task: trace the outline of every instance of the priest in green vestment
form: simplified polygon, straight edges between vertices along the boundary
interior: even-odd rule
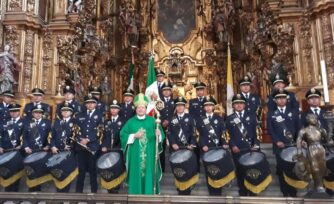
[[[165,137],[160,126],[156,123],[156,119],[150,116],[146,115],[146,108],[148,103],[148,99],[144,94],[140,93],[135,97],[134,102],[136,109],[136,115],[127,121],[127,122],[123,127],[120,133],[121,144],[123,149],[126,161],[128,192],[130,194],[146,194],[150,195],[155,194],[160,194],[160,182],[162,175],[160,161],[155,162],[156,156],[156,139],[158,139],[158,158],[162,148],[161,143]],[[154,192],[154,186],[156,183],[156,192]],[[155,178],[157,182],[153,182]],[[156,170],[156,176],[154,175]]]

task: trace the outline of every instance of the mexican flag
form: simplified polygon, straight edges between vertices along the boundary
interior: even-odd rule
[[[153,117],[155,113],[155,100],[154,102],[151,98],[152,94],[155,94],[158,98],[156,99],[159,99],[158,85],[157,85],[155,69],[154,68],[154,57],[152,56],[150,56],[149,61],[147,78],[145,94],[149,99],[150,102],[149,103],[147,107],[147,114]]]
[[[232,99],[234,94],[233,87],[233,82],[232,69],[231,56],[230,47],[228,44],[228,48],[227,65],[227,85],[226,106],[226,112],[227,116],[233,113],[232,103]]]

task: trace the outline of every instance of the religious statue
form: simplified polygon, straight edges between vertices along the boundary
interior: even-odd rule
[[[17,81],[16,81],[14,76],[14,72],[19,71],[20,71],[20,66],[17,60],[10,51],[11,47],[9,45],[5,45],[4,50],[4,52],[0,53],[0,74],[1,72],[0,81],[0,94],[8,90],[13,91],[13,85],[17,85]]]
[[[82,0],[69,0],[68,3],[68,13],[77,13],[81,11],[82,9]]]
[[[219,0],[217,4],[217,8],[215,10],[214,18],[213,22],[214,24],[215,30],[218,40],[219,43],[226,43],[231,39],[232,29],[235,23],[233,19],[233,16],[235,12],[233,5],[233,3],[227,0]]]
[[[141,20],[139,15],[134,7],[131,2],[128,2],[120,9],[121,11],[119,16],[121,24],[124,30],[124,43],[125,41],[124,47],[132,46],[136,46],[138,45],[139,37],[139,28],[141,24]]]
[[[103,100],[106,102],[109,102],[109,97],[111,96],[112,90],[108,80],[108,78],[109,77],[105,76],[103,81],[101,82],[100,87],[102,91]]]
[[[327,174],[326,162],[325,158],[326,154],[325,150],[321,142],[325,141],[332,144],[333,143],[332,139],[328,137],[325,129],[318,127],[318,120],[316,115],[312,114],[307,114],[306,119],[308,125],[300,130],[298,134],[297,142],[297,155],[294,156],[297,161],[295,168],[295,173],[302,179],[306,180],[310,180],[312,177],[314,181],[314,187],[313,192],[309,192],[310,196],[315,193],[317,193],[317,195],[325,193],[325,189],[323,185],[323,177]],[[303,140],[307,145],[307,154],[306,159],[303,155],[301,150]]]

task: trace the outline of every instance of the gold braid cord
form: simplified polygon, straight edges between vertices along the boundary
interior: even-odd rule
[[[98,126],[97,131],[97,137],[99,140],[101,145],[102,143],[102,142],[104,135],[104,125],[102,124]]]
[[[261,143],[262,139],[262,133],[263,133],[262,129],[260,125],[257,125],[256,130],[257,138]]]

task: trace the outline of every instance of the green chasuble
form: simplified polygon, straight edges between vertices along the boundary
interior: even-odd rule
[[[140,119],[136,116],[129,119],[122,129],[120,133],[121,144],[123,149],[126,161],[127,173],[128,194],[147,194],[151,195],[154,194],[154,183],[155,147],[156,135],[155,137],[156,123],[155,118],[146,115],[145,119]],[[145,133],[142,138],[139,139],[135,138],[133,144],[127,144],[129,136],[136,133],[140,129],[144,129]],[[157,168],[157,187],[156,194],[160,194],[160,181],[162,176],[161,169],[160,161],[158,159]],[[161,137],[163,142],[164,134],[160,126]],[[160,153],[162,149],[161,143],[159,143],[158,148]]]

